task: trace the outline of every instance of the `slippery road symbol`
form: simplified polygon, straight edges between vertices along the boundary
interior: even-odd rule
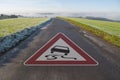
[[[70,53],[70,51],[68,47],[56,45],[56,47],[55,45],[52,49],[51,47],[51,53],[45,56],[47,59],[48,60],[54,60],[58,58],[60,55],[61,58],[70,59],[77,60],[77,58],[71,57],[66,56]],[[62,54],[54,54],[54,52],[57,52]]]
[[[39,66],[43,65],[41,66],[47,65],[47,66],[51,65],[55,66],[58,65],[56,66],[61,65],[59,66],[64,65],[62,66],[68,65],[66,66],[73,65],[96,65],[98,64],[97,61],[96,61],[82,49],[75,43],[64,34],[63,33],[59,33],[57,34],[51,39],[41,48],[34,54],[23,63],[26,65],[33,65],[31,66],[35,65]]]

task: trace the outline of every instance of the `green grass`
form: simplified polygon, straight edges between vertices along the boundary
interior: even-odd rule
[[[110,43],[114,44],[115,45],[120,47],[120,22],[111,22],[107,21],[93,20],[84,19],[78,18],[63,18],[66,20],[69,22],[70,22],[75,25],[80,27],[81,28],[86,30],[102,38]]]
[[[9,35],[22,30],[26,28],[31,28],[29,27],[35,26],[43,22],[48,20],[48,18],[17,18],[15,19],[8,19],[0,20],[0,37],[5,37],[3,36]]]

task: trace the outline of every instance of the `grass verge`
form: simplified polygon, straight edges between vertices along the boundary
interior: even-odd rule
[[[93,27],[86,24],[81,23],[70,19],[68,18],[59,18],[65,20],[83,29],[96,35],[100,37],[108,42],[117,46],[120,47],[120,37],[114,35],[108,34],[108,33],[101,30]]]
[[[26,28],[28,28],[38,25],[43,22],[48,20],[48,18],[17,18],[15,19],[8,19],[0,20],[0,37],[2,37],[18,32],[24,30]]]

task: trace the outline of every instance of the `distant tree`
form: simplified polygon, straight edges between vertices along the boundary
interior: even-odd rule
[[[16,15],[9,15],[1,14],[0,17],[0,19],[4,19],[13,18],[18,18],[18,16]]]
[[[1,14],[0,17],[0,19],[4,19],[8,18],[8,16],[3,14]]]
[[[19,17],[15,15],[11,15],[10,18],[17,18]]]
[[[84,18],[88,19],[97,20],[110,21],[114,21],[103,17],[98,17],[88,16]]]
[[[1,14],[1,17],[5,15],[3,14]]]

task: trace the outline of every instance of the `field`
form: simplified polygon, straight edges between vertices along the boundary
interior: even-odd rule
[[[8,19],[0,20],[0,37],[5,37],[3,36],[9,35],[22,30],[26,28],[31,28],[29,27],[35,26],[43,22],[48,20],[48,18],[16,18],[14,19]]]
[[[91,20],[79,18],[63,18],[66,20],[76,25],[77,26],[78,26],[90,32],[91,32],[107,41],[115,45],[120,47],[120,22],[115,22],[105,21],[95,20]]]

